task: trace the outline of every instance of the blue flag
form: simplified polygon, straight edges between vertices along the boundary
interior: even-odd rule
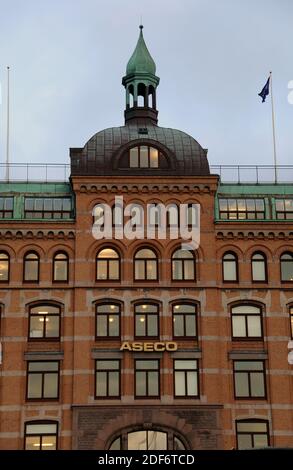
[[[258,95],[262,98],[262,102],[265,102],[266,96],[269,95],[269,89],[270,77],[269,77],[265,85],[261,91]]]

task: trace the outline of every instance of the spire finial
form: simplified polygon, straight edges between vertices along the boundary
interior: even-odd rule
[[[142,33],[142,31],[144,26],[141,24],[140,23],[139,27]]]

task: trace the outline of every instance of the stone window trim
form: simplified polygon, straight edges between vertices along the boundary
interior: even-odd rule
[[[64,359],[64,355],[63,351],[29,351],[24,353],[24,360],[27,361],[52,361],[56,360],[56,361]]]
[[[256,351],[258,350],[250,351],[246,350],[240,351],[234,350],[228,352],[228,358],[231,360],[267,360],[268,358],[268,352],[263,350]]]
[[[91,351],[91,357],[93,360],[100,359],[119,359],[123,358],[123,352],[122,352],[117,349],[117,351],[110,351],[107,349],[101,349],[93,348]]]
[[[200,349],[196,350],[184,349],[180,349],[180,351],[173,352],[170,354],[171,358],[176,359],[201,359],[202,357],[202,352]]]

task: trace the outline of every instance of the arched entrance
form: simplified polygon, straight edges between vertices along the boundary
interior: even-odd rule
[[[144,429],[140,428],[135,430],[127,428],[129,429],[122,430],[118,436],[116,435],[110,440],[110,444],[107,450],[185,450],[186,446],[183,441],[183,438],[169,429]]]

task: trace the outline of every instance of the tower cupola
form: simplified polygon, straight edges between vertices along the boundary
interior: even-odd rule
[[[156,65],[148,50],[143,37],[143,26],[140,24],[140,31],[138,41],[135,49],[127,64],[126,71],[126,75],[123,77],[122,82],[126,90],[125,125],[133,120],[137,121],[150,122],[157,125],[157,120],[158,112],[156,108],[156,89],[159,83],[160,78],[156,76]]]

